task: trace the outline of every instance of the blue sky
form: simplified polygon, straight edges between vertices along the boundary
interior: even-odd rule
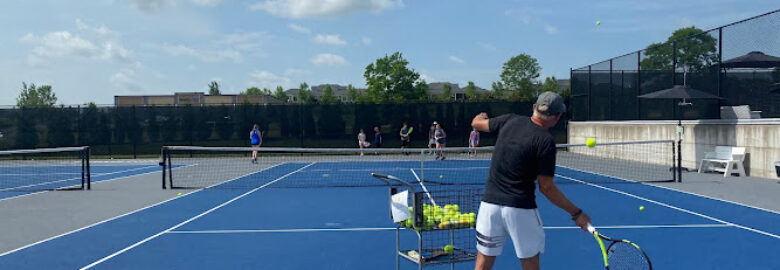
[[[568,78],[569,70],[642,48],[651,43],[665,40],[677,28],[691,26],[708,29],[780,8],[776,0],[735,1],[731,0],[655,0],[556,1],[364,0],[94,0],[87,1],[32,0],[28,1],[5,1],[0,16],[0,88],[0,105],[14,105],[22,82],[52,85],[62,104],[113,104],[113,95],[152,95],[191,91],[206,91],[211,80],[220,81],[223,93],[237,93],[251,86],[274,88],[277,84],[289,88],[306,81],[309,85],[329,83],[364,85],[363,73],[366,65],[387,54],[399,51],[428,82],[445,81],[462,84],[470,80],[485,89],[498,80],[502,63],[521,52],[539,59],[543,77]]]

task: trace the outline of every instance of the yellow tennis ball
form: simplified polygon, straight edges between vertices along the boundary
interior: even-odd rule
[[[178,196],[182,196],[182,193],[178,193],[177,197]]]
[[[444,178],[443,177],[443,175],[440,175],[440,179]]]
[[[590,147],[591,148],[592,148],[596,146],[596,142],[595,138],[588,138],[586,141],[586,146]]]
[[[644,206],[639,206],[639,210],[642,211],[644,210]]]
[[[600,25],[600,21],[596,21],[596,25]]]

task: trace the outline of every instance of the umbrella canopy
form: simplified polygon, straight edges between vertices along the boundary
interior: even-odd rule
[[[745,55],[734,58],[721,62],[721,67],[726,68],[769,68],[780,67],[780,57],[765,54],[759,51],[754,51]]]
[[[724,99],[720,97],[699,90],[693,89],[687,86],[680,85],[676,85],[672,87],[673,88],[658,91],[639,96],[637,98],[650,99],[681,99],[685,100],[696,99]]]

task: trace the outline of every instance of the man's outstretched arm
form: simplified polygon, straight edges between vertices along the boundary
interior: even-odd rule
[[[488,126],[489,121],[487,113],[483,113],[485,112],[479,114],[473,119],[471,124],[474,129],[475,127],[478,131],[485,132],[489,132],[489,124]]]
[[[590,217],[570,201],[556,186],[553,181],[553,177],[549,176],[539,175],[537,177],[540,189],[540,192],[548,198],[548,200],[571,215],[576,225],[587,231],[587,226],[590,222]]]

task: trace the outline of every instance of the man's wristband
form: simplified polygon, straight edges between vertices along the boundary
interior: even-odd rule
[[[583,212],[582,209],[578,209],[575,213],[570,216],[572,216],[572,220],[576,220]]]

